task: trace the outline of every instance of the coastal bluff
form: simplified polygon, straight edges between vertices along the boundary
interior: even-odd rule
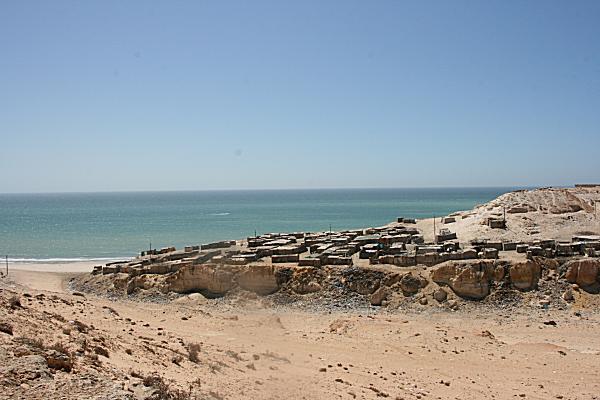
[[[581,295],[597,294],[600,283],[600,212],[595,204],[600,201],[600,188],[594,185],[574,188],[547,188],[510,192],[473,209],[431,219],[419,220],[401,217],[384,226],[341,231],[274,233],[263,234],[241,240],[232,240],[189,246],[182,249],[168,248],[146,251],[131,260],[96,267],[92,274],[76,278],[71,283],[74,289],[117,297],[163,298],[167,296],[198,293],[207,298],[217,298],[246,292],[261,296],[286,296],[291,301],[309,301],[344,304],[364,303],[379,306],[420,305],[435,304],[451,308],[463,300],[483,300],[496,293],[542,307],[552,304],[566,307]]]

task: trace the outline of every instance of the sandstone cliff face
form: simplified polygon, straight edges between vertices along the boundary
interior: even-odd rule
[[[271,266],[253,265],[248,267],[236,277],[237,282],[242,289],[254,292],[260,295],[266,295],[271,294],[277,291],[279,287],[275,273],[275,268]]]
[[[512,285],[516,288],[522,290],[531,290],[536,288],[541,275],[541,266],[537,263],[528,259],[527,261],[512,264],[509,269],[509,275]]]
[[[485,298],[496,289],[516,289],[521,291],[536,290],[544,272],[545,276],[544,282],[557,281],[564,277],[566,281],[577,284],[584,290],[594,294],[600,292],[600,258],[586,258],[568,261],[561,265],[559,260],[535,257],[530,260],[517,261],[484,259],[480,260],[451,260],[425,271],[405,271],[390,268],[328,267],[319,268],[260,265],[243,266],[206,264],[184,266],[176,272],[168,274],[147,274],[132,277],[122,273],[107,275],[91,275],[79,283],[82,290],[99,291],[121,296],[135,294],[139,291],[152,291],[186,293],[198,292],[207,297],[220,297],[235,289],[250,291],[262,296],[269,295],[282,290],[286,293],[305,295],[321,291],[326,298],[330,294],[341,295],[352,292],[369,297],[372,305],[380,305],[386,300],[391,301],[400,296],[412,297],[423,291],[432,281],[442,286],[448,286],[457,296],[467,299],[480,300]],[[437,287],[430,290],[436,300],[443,303],[446,299],[447,291],[436,291]]]
[[[596,292],[600,289],[600,259],[594,258],[584,259],[570,261],[565,264],[566,272],[565,278],[568,282],[577,284],[585,290]]]
[[[431,279],[435,282],[442,285],[447,285],[460,297],[477,300],[485,298],[490,293],[490,283],[494,280],[495,262],[490,260],[481,260],[483,261],[471,262],[449,261],[441,264],[431,272]]]
[[[478,300],[485,298],[490,292],[492,287],[500,282],[504,282],[519,290],[531,290],[536,289],[542,272],[542,267],[538,262],[530,260],[513,263],[495,260],[482,260],[478,261],[449,261],[440,265],[431,272],[431,279],[438,284],[447,285],[459,296],[464,298]]]
[[[208,297],[223,296],[235,286],[234,278],[235,274],[239,271],[239,267],[229,266],[220,266],[205,264],[201,264],[182,268],[172,275],[168,276],[165,280],[165,290],[180,293],[186,293],[198,291],[204,294]]]
[[[239,266],[202,264],[183,267],[175,273],[166,277],[162,286],[163,291],[170,291],[178,293],[200,292],[208,297],[217,297],[222,296],[236,287],[262,295],[267,295],[276,292],[280,287],[276,274],[276,269],[271,266],[258,265],[246,266]],[[135,282],[133,286],[147,289],[150,284],[143,282]]]

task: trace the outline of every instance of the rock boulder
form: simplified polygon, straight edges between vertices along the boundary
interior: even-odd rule
[[[70,372],[73,366],[73,362],[71,358],[66,354],[59,352],[55,350],[47,350],[44,355],[48,367],[54,369],[58,369],[63,370],[67,372]]]
[[[447,285],[460,297],[479,300],[484,298],[490,293],[490,284],[494,281],[495,263],[491,260],[483,260],[479,261],[449,261],[441,264],[431,272],[431,277],[434,282],[443,285]]]
[[[448,293],[442,288],[438,288],[433,294],[434,299],[439,302],[441,303],[447,300]]]
[[[515,288],[522,290],[531,290],[536,288],[541,275],[541,266],[537,263],[528,259],[527,261],[514,263],[509,268],[510,281]]]
[[[568,282],[577,284],[584,290],[597,292],[600,287],[600,259],[594,258],[590,258],[588,259],[583,259],[570,261],[565,264],[566,271],[565,278]]]
[[[416,294],[422,286],[421,280],[417,277],[409,273],[409,274],[404,275],[400,281],[400,287],[402,291],[405,296],[410,296]]]
[[[370,300],[372,305],[376,306],[380,306],[385,299],[386,299],[389,294],[389,288],[385,286],[382,286],[373,293]]]
[[[304,294],[314,293],[322,290],[321,286],[318,282],[314,281],[310,281],[306,282],[302,281],[298,281],[300,282],[295,282],[291,285],[292,289],[295,293],[303,295]]]

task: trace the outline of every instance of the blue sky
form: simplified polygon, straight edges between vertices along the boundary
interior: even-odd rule
[[[0,192],[18,192],[343,187],[382,187],[563,185],[600,180],[600,1],[509,1],[376,1],[301,1],[180,2],[114,1],[89,2],[5,1],[0,6]]]

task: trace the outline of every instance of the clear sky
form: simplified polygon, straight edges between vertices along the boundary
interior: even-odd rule
[[[23,192],[266,188],[559,185],[600,181],[600,1],[246,1],[109,1],[14,1],[0,3],[0,192]]]

